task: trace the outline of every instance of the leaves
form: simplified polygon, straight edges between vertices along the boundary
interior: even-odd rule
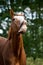
[[[27,19],[28,23],[28,29],[25,35],[23,35],[24,42],[25,44],[24,43],[25,47],[24,45],[27,55],[28,56],[36,56],[37,55],[39,57],[43,57],[43,49],[42,51],[43,47],[43,0],[1,0],[0,3],[0,29],[4,30],[3,31],[3,34],[0,34],[2,36],[3,36],[7,37],[8,31],[11,21],[10,17],[11,19],[10,14],[10,9],[11,7],[14,11],[15,12],[22,11],[23,12],[24,11],[26,19]],[[1,26],[2,22],[7,22],[7,28],[5,29]],[[35,55],[34,53],[35,51]],[[6,20],[5,21],[5,19],[6,19]],[[42,44],[42,45],[41,46],[41,44]],[[35,49],[37,50],[34,50]]]

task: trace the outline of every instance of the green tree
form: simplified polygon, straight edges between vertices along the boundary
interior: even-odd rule
[[[23,40],[24,38],[25,47],[27,55],[28,56],[39,57],[43,57],[43,0],[0,0],[0,29],[4,30],[3,31],[3,35],[1,32],[0,35],[6,37],[7,37],[7,33],[11,22],[9,11],[10,8],[12,8],[15,12],[20,11],[24,11],[26,19],[27,19],[28,23],[27,27],[28,25],[28,29],[25,35],[22,36],[24,37]],[[4,27],[5,25],[5,29]]]

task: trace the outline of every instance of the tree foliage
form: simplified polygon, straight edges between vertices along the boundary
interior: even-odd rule
[[[7,37],[8,30],[11,22],[11,20],[9,12],[10,8],[12,8],[15,12],[22,11],[23,12],[24,11],[26,18],[28,22],[28,29],[25,35],[23,35],[24,39],[23,37],[24,40],[26,53],[27,53],[27,56],[39,57],[43,57],[43,0],[0,0],[0,31],[2,28],[3,32],[3,35],[1,32],[0,35],[3,36]],[[5,29],[4,27],[5,25]],[[6,22],[7,22],[7,23],[6,24]]]

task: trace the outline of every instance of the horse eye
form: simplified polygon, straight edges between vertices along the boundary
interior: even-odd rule
[[[16,19],[11,19],[14,21]]]

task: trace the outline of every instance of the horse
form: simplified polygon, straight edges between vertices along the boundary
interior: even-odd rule
[[[23,13],[20,13],[14,14],[14,12],[11,8],[10,12],[11,20],[12,20],[8,33],[8,37],[6,38],[0,36],[0,65],[26,65],[26,54],[24,48],[23,40],[22,35],[23,34],[26,32],[27,28],[27,22],[25,18]]]

